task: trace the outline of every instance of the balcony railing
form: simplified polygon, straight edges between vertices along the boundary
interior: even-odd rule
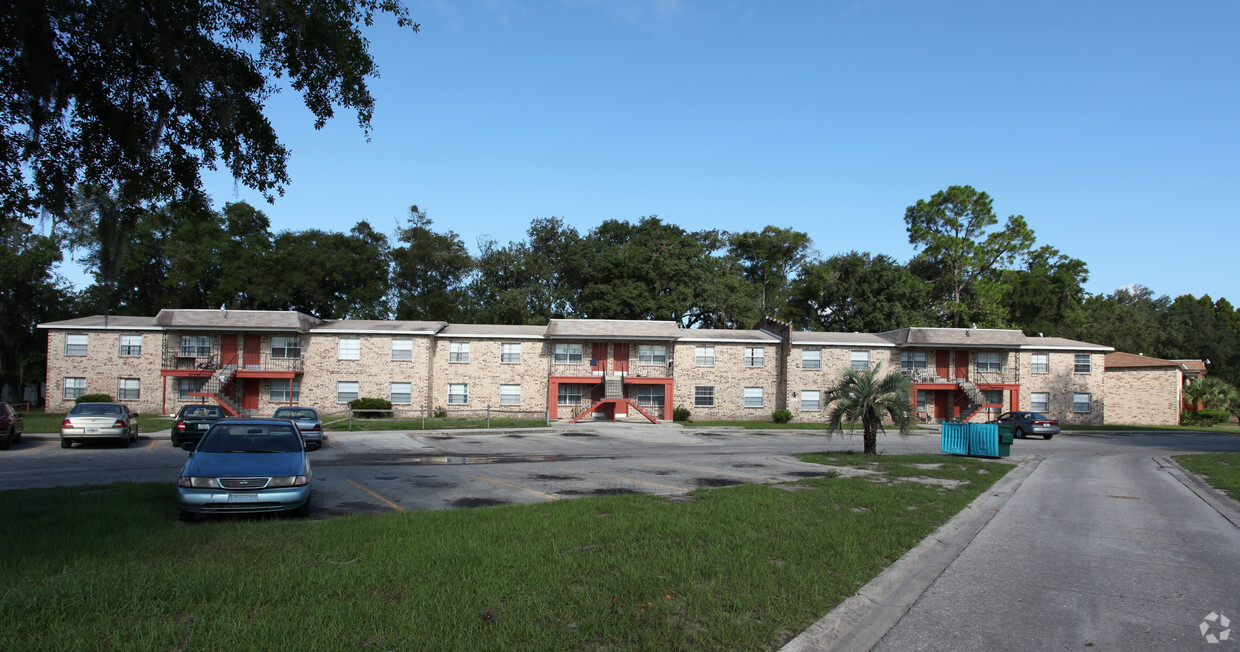
[[[164,350],[162,358],[162,368],[180,370],[213,370],[227,367],[244,370],[281,371],[303,371],[303,358],[272,357],[269,352],[245,352],[229,356],[229,360],[222,361],[218,350],[201,348],[189,349],[174,348]]]
[[[975,384],[1010,384],[1019,382],[1019,376],[1018,369],[1014,367],[1004,367],[996,371],[980,371],[975,367],[969,367],[967,380]],[[955,377],[947,378],[940,377],[934,368],[913,368],[911,369],[901,369],[901,372],[913,382],[920,383],[956,383]]]

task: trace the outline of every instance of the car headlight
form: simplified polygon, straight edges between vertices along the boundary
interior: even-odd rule
[[[296,476],[282,476],[272,477],[268,487],[279,487],[302,486],[307,485],[309,480],[307,475],[298,475]]]
[[[216,489],[220,488],[218,480],[213,477],[205,477],[181,476],[178,485],[184,488],[207,488]]]

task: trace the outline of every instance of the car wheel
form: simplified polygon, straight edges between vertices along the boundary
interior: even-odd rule
[[[17,431],[13,439],[13,442],[16,443],[20,442],[23,434],[23,432],[19,431]]]
[[[1016,428],[1014,432],[1014,438],[1022,439],[1026,437],[1022,428]]]
[[[311,501],[308,499],[302,506],[290,511],[289,514],[294,517],[300,518],[304,518],[309,515],[311,508]]]
[[[8,450],[11,446],[12,441],[13,443],[13,434],[11,430],[8,434],[7,432],[1,441],[0,439],[0,450]]]
[[[178,520],[188,523],[193,523],[196,519],[196,515],[188,510],[180,509],[178,513]]]
[[[120,447],[128,448],[130,444],[130,439],[128,434],[119,439],[119,443]]]
[[[70,448],[72,444],[72,440],[62,438],[60,441],[61,448],[65,449]]]
[[[1049,440],[1052,439],[1053,435],[1051,434],[1044,434],[1043,436],[1045,440]]]

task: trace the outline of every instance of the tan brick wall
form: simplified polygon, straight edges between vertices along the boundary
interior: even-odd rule
[[[1107,405],[1106,381],[1104,367],[1104,353],[1091,354],[1091,371],[1087,373],[1075,373],[1075,353],[1058,351],[1035,351],[1020,352],[1020,370],[1021,390],[1019,410],[1031,410],[1031,395],[1035,392],[1045,392],[1049,394],[1049,405],[1046,415],[1063,423],[1081,425],[1102,425]],[[1078,392],[1089,393],[1093,399],[1089,413],[1076,413],[1073,408],[1073,394]],[[1049,372],[1044,374],[1033,374],[1031,367],[1033,353],[1046,353],[1049,357]]]
[[[542,340],[490,338],[454,338],[438,338],[433,346],[433,363],[435,371],[430,398],[432,408],[454,410],[485,410],[489,405],[492,411],[502,410],[529,413],[520,416],[531,418],[544,414],[547,407],[549,344]],[[517,406],[501,406],[500,401],[501,385],[521,385],[521,404]],[[448,405],[448,385],[461,383],[468,384],[468,403]],[[469,362],[450,362],[451,342],[469,343]],[[500,360],[504,343],[521,345],[521,359],[520,363],[504,363]]]
[[[670,406],[685,405],[691,412],[691,418],[695,420],[740,419],[769,419],[776,408],[777,396],[778,347],[772,344],[717,343],[713,345],[715,350],[715,365],[711,367],[699,367],[694,364],[695,347],[710,344],[681,342],[675,345],[675,374],[674,399]],[[694,406],[695,386],[714,386],[715,404],[712,408]],[[761,408],[744,408],[744,391],[745,387],[762,387],[764,404]],[[764,367],[746,367],[744,363],[745,347],[760,347],[764,349]]]
[[[788,409],[793,413],[794,421],[805,422],[825,422],[827,407],[821,400],[827,389],[837,383],[847,369],[851,368],[851,356],[853,351],[865,351],[868,355],[871,369],[881,362],[883,373],[891,371],[889,359],[891,349],[883,347],[853,347],[810,345],[794,345],[791,350],[788,366]],[[801,403],[804,390],[816,390],[820,392],[820,409],[816,411],[803,410]],[[803,351],[816,349],[821,351],[821,369],[804,369],[802,363]]]
[[[421,408],[428,406],[429,395],[431,348],[430,337],[425,335],[366,334],[312,334],[303,338],[303,356],[305,372],[303,376],[299,404],[314,407],[326,412],[346,411],[348,404],[337,401],[337,383],[341,381],[358,382],[358,397],[390,399],[391,382],[407,382],[411,384],[413,404],[404,407]],[[360,339],[360,354],[358,360],[340,360],[338,355],[340,339]],[[411,339],[413,345],[412,360],[392,360],[392,339]]]
[[[1107,369],[1106,374],[1106,383],[1108,398],[1106,403],[1105,422],[1109,424],[1138,425],[1178,425],[1181,406],[1182,373],[1178,368],[1163,367],[1159,368],[1129,368]]]
[[[47,386],[46,409],[50,412],[65,412],[74,405],[73,399],[64,399],[65,377],[86,378],[85,394],[107,394],[136,412],[159,414],[163,395],[162,379],[160,373],[163,333],[146,331],[52,330],[48,332]],[[87,335],[87,356],[66,356],[65,341],[68,334]],[[121,335],[142,335],[141,356],[120,356]],[[119,400],[118,393],[120,378],[139,378],[139,398],[135,400]]]

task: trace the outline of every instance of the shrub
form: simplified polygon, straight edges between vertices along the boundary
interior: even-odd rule
[[[777,423],[786,423],[792,420],[793,416],[789,410],[785,409],[778,409],[773,414],[773,420]]]
[[[353,400],[348,403],[351,410],[390,410],[386,412],[364,412],[355,416],[361,418],[369,418],[392,417],[391,411],[392,405],[388,399],[361,397]]]
[[[436,407],[433,413],[433,418],[447,418],[447,412],[445,408],[441,407]]]
[[[75,399],[75,404],[87,402],[99,402],[106,403],[113,402],[113,399],[109,394],[97,393],[95,394],[85,394],[80,396]]]
[[[1225,410],[1217,409],[1202,409],[1197,411],[1198,418],[1201,425],[1213,425],[1229,421],[1230,417],[1229,413]]]
[[[689,409],[682,404],[676,406],[673,411],[673,420],[677,422],[686,422],[690,420],[691,413]]]

